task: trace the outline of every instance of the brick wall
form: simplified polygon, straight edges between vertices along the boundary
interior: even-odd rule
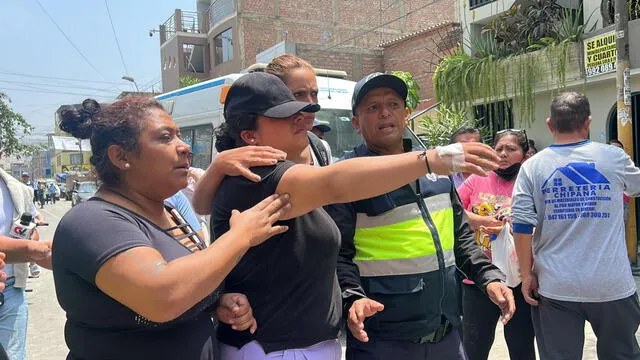
[[[298,43],[340,47],[353,47],[370,50],[376,50],[380,44],[443,21],[454,20],[454,0],[277,0],[240,0],[239,11],[240,22],[243,27],[244,45],[245,52],[243,58],[245,66],[255,62],[255,55],[265,49],[284,39]],[[372,30],[383,24],[381,28]]]
[[[346,71],[348,80],[357,81],[370,72],[379,71],[383,71],[382,55],[380,50],[365,50],[354,48],[337,48],[326,51],[323,46],[307,44],[296,44],[296,51],[297,55],[309,61],[315,67],[320,68]]]
[[[421,88],[420,94],[423,102],[433,98],[433,92],[432,77],[435,66],[441,57],[454,49],[461,36],[459,24],[449,24],[417,35],[410,38],[387,45],[383,45],[384,49],[384,67],[385,71],[389,71],[398,70],[411,72]]]

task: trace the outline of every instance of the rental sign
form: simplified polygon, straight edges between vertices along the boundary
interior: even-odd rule
[[[591,77],[616,71],[616,36],[615,31],[612,31],[590,38],[584,40],[584,48],[585,68],[586,76]]]

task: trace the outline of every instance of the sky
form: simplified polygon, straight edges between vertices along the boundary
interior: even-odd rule
[[[78,103],[88,97],[101,101],[111,101],[122,91],[135,91],[133,83],[120,79],[126,75],[134,78],[141,92],[161,89],[160,46],[158,33],[149,38],[149,30],[155,29],[172,15],[175,9],[196,10],[196,0],[0,0],[0,16],[3,20],[0,32],[0,90],[10,98],[13,110],[22,114],[28,122],[36,128],[33,134],[42,135],[53,132],[55,111],[60,105]],[[116,36],[119,42],[124,65],[117,47]],[[109,11],[113,22],[113,29],[109,19]]]

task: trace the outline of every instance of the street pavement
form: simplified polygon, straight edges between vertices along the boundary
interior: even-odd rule
[[[51,271],[43,269],[40,278],[28,280],[27,288],[33,290],[28,293],[29,315],[27,351],[29,360],[52,360],[65,359],[68,351],[64,339],[64,332],[65,314],[59,306],[56,297],[52,275]],[[53,205],[47,205],[44,209],[40,210],[50,225],[46,227],[39,228],[41,239],[46,240],[52,239],[56,227],[60,219],[71,206],[69,201],[60,201]],[[509,358],[503,335],[503,327],[500,323],[497,327],[495,341],[489,359],[494,360],[504,360]],[[597,359],[596,352],[596,339],[588,323],[585,327],[585,345],[583,359],[588,360]],[[640,277],[634,278],[640,289]],[[640,331],[635,335],[640,341]]]

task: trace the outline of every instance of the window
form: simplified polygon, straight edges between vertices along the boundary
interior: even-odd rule
[[[82,165],[83,161],[82,156],[82,154],[70,154],[70,161],[71,165]]]
[[[188,72],[199,73],[205,73],[205,48],[203,45],[189,44],[183,44],[183,54],[184,62],[183,60],[184,70]]]
[[[224,63],[233,59],[233,34],[232,27],[215,36],[214,41],[215,65],[218,65]]]
[[[509,129],[514,127],[512,104],[512,100],[496,102],[486,105],[479,105],[474,107],[475,117],[478,121],[479,126],[486,128],[489,132],[491,136],[491,143],[497,131],[504,129]]]
[[[469,9],[472,10],[479,7],[494,1],[496,0],[470,0],[469,3]]]
[[[210,125],[197,126],[199,127],[185,128],[181,129],[182,139],[185,143],[190,144],[193,154],[192,166],[204,169],[208,167],[212,159],[213,135],[213,127]]]

